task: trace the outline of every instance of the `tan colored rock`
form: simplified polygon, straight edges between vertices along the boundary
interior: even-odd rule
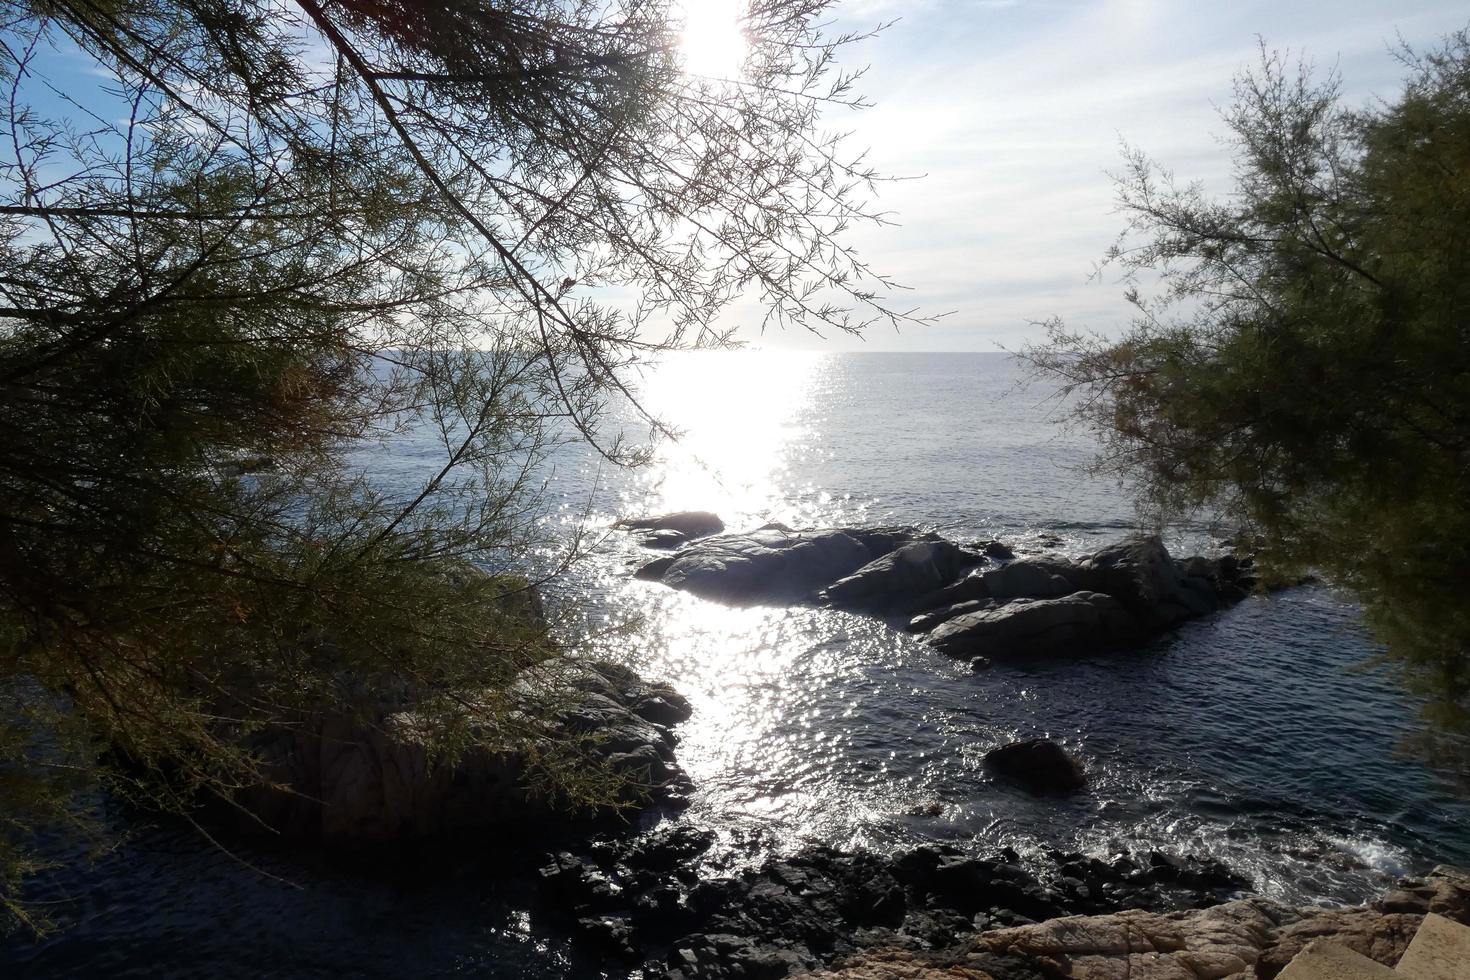
[[[1337,943],[1324,940],[1316,940],[1295,956],[1280,975],[1280,980],[1402,980],[1401,976],[1392,969]]]
[[[1401,913],[1383,913],[1371,908],[1325,909],[1319,913],[1281,930],[1274,944],[1261,958],[1260,975],[1267,980],[1279,974],[1294,957],[1313,941],[1327,939],[1384,965],[1393,966],[1403,954],[1419,925],[1423,914]]]
[[[1416,980],[1463,980],[1470,972],[1470,927],[1436,914],[1425,915],[1419,929],[1396,968],[1401,975]]]
[[[970,967],[951,965],[938,965],[918,953],[907,950],[881,950],[855,957],[832,969],[809,975],[812,980],[994,980],[990,974]]]
[[[1327,943],[1390,968],[1400,960],[1428,912],[1470,925],[1470,875],[1456,869],[1438,867],[1427,879],[1408,881],[1369,906],[1336,909],[1292,908],[1261,898],[1244,899],[1199,911],[1156,913],[1134,910],[1110,915],[1070,917],[974,935],[963,947],[936,954],[908,951],[871,952],[819,976],[827,980],[946,980],[984,976],[987,965],[1000,970],[999,961],[1022,962],[1045,977],[1078,980],[1274,980],[1297,954],[1313,943]]]
[[[1033,960],[1054,975],[1099,980],[1215,980],[1249,973],[1289,910],[1258,898],[1229,903],[1202,911],[1165,914],[1131,911],[1111,915],[1070,917],[1022,927],[991,932],[977,938],[976,950],[999,955],[1020,955]]]

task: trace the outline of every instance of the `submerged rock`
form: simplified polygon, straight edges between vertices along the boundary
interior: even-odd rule
[[[984,757],[985,766],[993,771],[1017,782],[1036,793],[1062,795],[1080,791],[1086,787],[1087,780],[1081,765],[1060,746],[1048,739],[1031,739],[1008,744],[987,752]]]

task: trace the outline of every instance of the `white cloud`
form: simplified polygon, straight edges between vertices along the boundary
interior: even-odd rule
[[[877,333],[866,342],[840,341],[828,346],[876,349],[986,349],[1017,344],[1036,332],[1030,321],[1060,314],[1079,326],[1107,329],[1125,321],[1129,312],[1117,285],[1087,281],[1094,264],[1121,226],[1106,171],[1119,165],[1119,137],[1143,148],[1184,176],[1203,178],[1214,188],[1227,188],[1229,163],[1216,110],[1230,99],[1232,75],[1254,59],[1258,34],[1274,47],[1303,52],[1322,67],[1340,66],[1351,102],[1394,93],[1403,70],[1388,51],[1399,31],[1413,44],[1431,46],[1444,34],[1465,26],[1466,14],[1459,3],[1433,2],[1388,6],[1368,0],[1215,4],[1153,0],[1029,0],[1023,3],[896,3],[862,0],[840,8],[853,21],[901,12],[903,19],[861,54],[873,65],[864,88],[879,106],[857,118],[854,146],[871,146],[871,161],[892,174],[928,174],[927,178],[888,187],[879,207],[898,211],[901,227],[863,233],[858,243],[875,266],[913,287],[912,299],[932,311],[957,311],[933,329]],[[767,346],[818,346],[806,337],[767,337]],[[852,117],[832,120],[846,128]]]

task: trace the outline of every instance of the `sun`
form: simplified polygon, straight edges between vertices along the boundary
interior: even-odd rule
[[[743,0],[682,0],[680,7],[683,23],[680,45],[680,56],[685,71],[690,74],[713,79],[731,79],[739,76],[747,51],[747,44],[740,25],[744,4]]]

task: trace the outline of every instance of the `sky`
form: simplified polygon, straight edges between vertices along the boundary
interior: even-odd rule
[[[930,313],[953,312],[932,326],[872,329],[862,340],[796,334],[742,334],[755,347],[831,350],[986,351],[1015,348],[1041,335],[1034,322],[1059,315],[1072,327],[1114,333],[1126,324],[1130,309],[1115,276],[1090,277],[1095,265],[1122,227],[1108,171],[1118,169],[1122,140],[1138,147],[1182,177],[1222,192],[1229,189],[1230,157],[1219,112],[1230,103],[1232,77],[1257,60],[1260,41],[1342,74],[1344,96],[1355,107],[1398,94],[1405,71],[1392,52],[1400,37],[1419,50],[1433,47],[1448,33],[1470,26],[1470,8],[1460,2],[1337,0],[848,0],[838,6],[839,29],[898,19],[883,34],[851,51],[845,64],[870,68],[860,88],[877,106],[861,112],[828,116],[832,127],[854,130],[852,147],[870,147],[870,162],[885,173],[923,178],[886,186],[877,204],[896,213],[900,226],[861,232],[854,240],[874,267],[912,288],[905,298]],[[733,317],[756,320],[736,306]]]

